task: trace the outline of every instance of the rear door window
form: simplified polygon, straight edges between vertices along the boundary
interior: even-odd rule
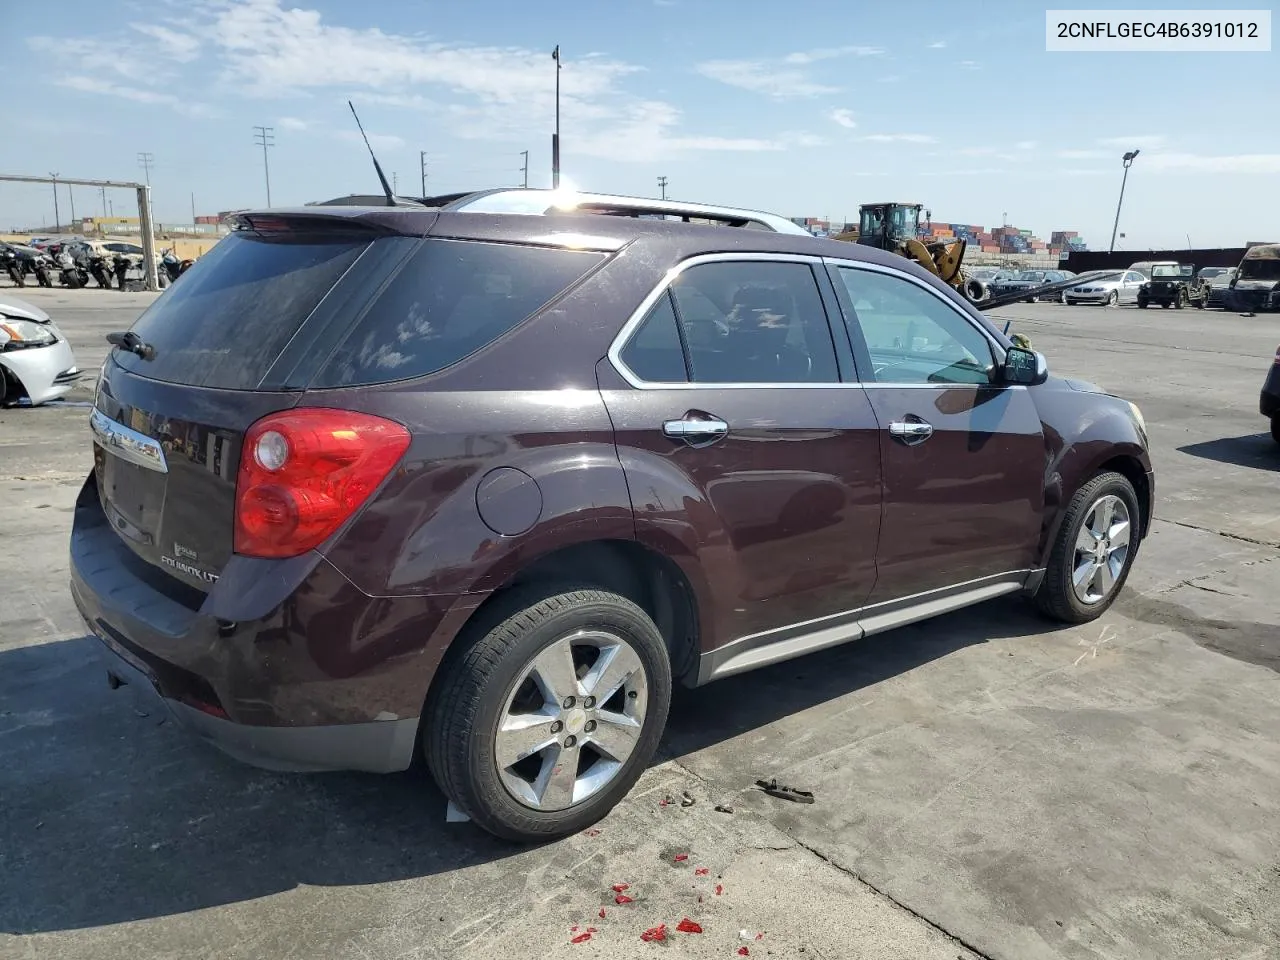
[[[679,330],[669,292],[664,292],[621,352],[620,360],[640,380],[651,383],[688,383],[688,373]]]
[[[604,260],[604,254],[508,244],[437,239],[425,241],[361,319],[311,385],[320,388],[374,384],[414,378],[435,373],[483,348],[533,315]]]
[[[151,379],[224,389],[254,389],[318,304],[369,245],[369,238],[344,235],[313,234],[266,237],[250,234],[231,234],[219,242],[141,316],[132,329],[156,351],[151,361],[121,350],[113,351],[116,361],[131,371]]]

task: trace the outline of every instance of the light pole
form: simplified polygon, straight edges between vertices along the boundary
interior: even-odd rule
[[[1113,227],[1113,232],[1109,249],[1109,253],[1114,251],[1116,236],[1118,229],[1118,223],[1121,210],[1128,171],[1134,160],[1139,154],[1140,150],[1136,149],[1124,154],[1122,158],[1124,171],[1115,220]]]
[[[560,180],[560,72],[561,68],[560,49],[558,43],[553,52],[553,58],[556,64],[555,101],[555,130],[553,135],[552,152],[552,189],[558,189]]]

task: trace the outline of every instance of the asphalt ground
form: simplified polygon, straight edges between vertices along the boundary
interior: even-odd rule
[[[73,500],[90,464],[85,383],[64,404],[0,411],[0,958],[405,958],[678,956],[848,958],[1268,958],[1280,956],[1280,572],[1279,452],[1257,412],[1258,390],[1280,339],[1280,316],[1022,304],[1000,310],[1048,356],[1052,371],[1089,380],[1138,402],[1149,423],[1157,475],[1157,518],[1123,596],[1099,622],[1070,630],[1049,625],[1011,598],[714,684],[677,698],[661,754],[633,792],[596,830],[541,848],[511,848],[445,816],[445,802],[424,774],[282,776],[240,766],[188,737],[143,690],[112,690],[68,595],[66,552]],[[93,373],[106,353],[105,332],[126,328],[152,295],[27,289],[20,294],[48,309],[72,340],[80,367]],[[801,806],[762,795],[752,781],[770,775],[815,792],[816,803]],[[641,942],[640,932],[665,922],[667,941]],[[684,916],[700,923],[701,935],[673,931]],[[634,902],[617,906],[612,885],[622,883]]]

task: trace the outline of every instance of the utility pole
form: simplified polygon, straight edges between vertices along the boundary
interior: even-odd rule
[[[102,203],[103,216],[105,219],[108,215],[108,211],[106,191],[106,187],[100,187],[100,191]]]
[[[425,199],[427,195],[426,184],[427,177],[426,168],[426,151],[420,151],[420,166],[422,197]]]
[[[1136,149],[1123,155],[1122,160],[1124,171],[1119,199],[1118,203],[1109,252],[1114,252],[1116,235],[1121,210],[1128,171],[1134,160],[1139,154],[1140,150]]]
[[[557,43],[553,54],[556,65],[555,98],[555,129],[552,140],[552,189],[558,189],[560,181],[560,73],[561,67],[560,48]]]
[[[68,184],[68,190],[70,210],[70,224],[73,230],[75,229],[76,219],[74,204],[73,188],[71,184]]]
[[[274,145],[273,127],[255,126],[254,143],[262,147],[264,167],[264,173],[266,189],[267,207],[271,208],[270,182],[269,175],[268,148]]]
[[[196,222],[196,207],[194,197],[194,191],[191,194],[191,204],[192,220],[193,226]]]
[[[658,176],[657,181],[661,191],[661,199],[665,201],[666,197],[666,189],[668,181],[668,176]]]
[[[393,177],[392,182],[393,194],[398,196],[398,173],[393,170]]]
[[[529,151],[525,150],[521,152],[523,157],[522,172],[522,186],[527,189],[528,186],[528,163]]]
[[[53,195],[55,211],[55,215],[54,232],[60,232],[60,218],[58,206],[57,183],[58,172],[51,172],[50,175],[53,180]]]
[[[153,154],[149,152],[138,152],[138,159],[139,164],[144,170],[146,183],[148,188],[147,193],[149,207],[147,214],[150,219],[154,221],[153,212],[153,204],[150,198],[150,170],[154,160]],[[140,219],[143,213],[140,210]]]

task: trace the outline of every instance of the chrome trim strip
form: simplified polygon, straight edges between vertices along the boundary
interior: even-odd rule
[[[109,418],[99,410],[95,409],[90,416],[89,423],[95,442],[117,457],[140,467],[160,473],[167,473],[167,463],[163,449],[159,442]]]
[[[1021,590],[1033,583],[1037,585],[1044,571],[1025,569],[997,574],[949,586],[740,637],[699,656],[697,685],[869,636]]]
[[[1003,362],[1004,347],[970,317],[958,309],[927,284],[901,271],[880,265],[823,256],[756,252],[706,254],[690,257],[670,269],[626,321],[610,345],[607,356],[612,366],[629,385],[641,390],[774,389],[918,389],[938,390],[985,386],[981,384],[910,384],[846,381],[807,383],[687,383],[681,382],[669,383],[644,381],[631,371],[621,358],[622,350],[655,304],[668,290],[675,279],[688,269],[705,263],[724,262],[777,262],[804,263],[814,267],[845,266],[871,270],[906,280],[929,292],[978,330],[993,346],[995,363]],[[1009,385],[991,384],[1006,389],[1026,389],[1025,385]]]

